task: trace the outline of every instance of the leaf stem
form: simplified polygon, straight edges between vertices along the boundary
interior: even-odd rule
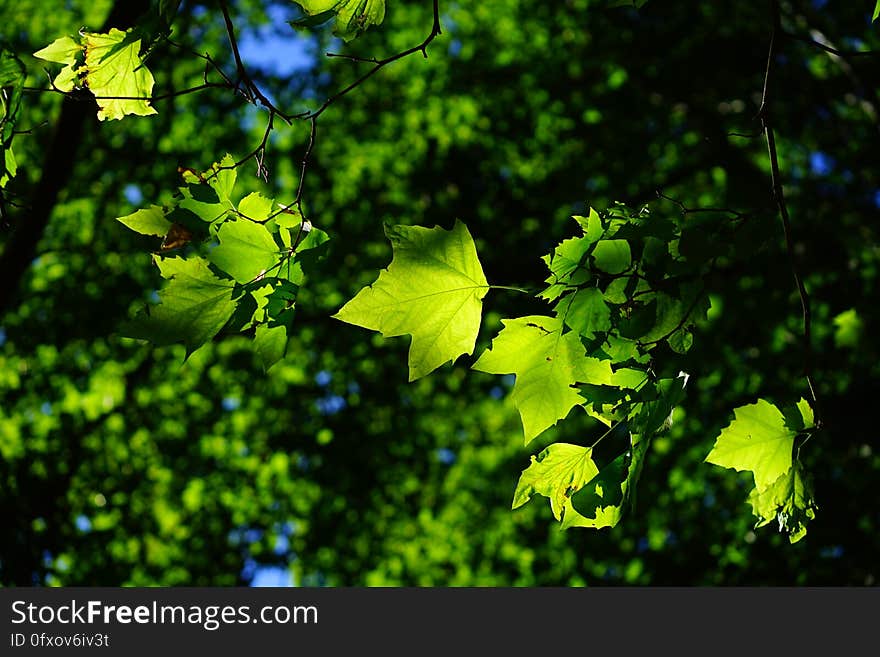
[[[611,425],[590,447],[590,450],[594,449],[602,440],[613,432],[624,420],[618,420]]]
[[[490,289],[512,291],[530,295],[533,295],[533,292],[522,288],[512,286],[494,285],[489,285],[488,288]]]

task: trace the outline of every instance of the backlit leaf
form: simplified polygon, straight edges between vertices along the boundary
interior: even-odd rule
[[[166,219],[164,211],[161,206],[151,205],[149,208],[141,209],[129,215],[117,218],[118,221],[133,231],[143,235],[152,235],[164,238],[173,224]]]
[[[504,327],[492,343],[491,349],[485,351],[474,365],[472,369],[494,374],[516,374],[512,397],[522,419],[526,444],[560,419],[564,418],[573,407],[585,401],[573,386],[576,382],[598,384],[610,384],[612,373],[609,362],[587,357],[577,334],[573,332],[562,333],[562,319],[542,316],[530,316],[502,321]]]
[[[377,25],[383,23],[385,12],[385,0],[295,0],[308,15],[317,17],[323,22],[327,12],[336,12],[336,19],[333,33],[347,41],[352,40],[364,31],[371,25]],[[293,25],[298,27],[301,21],[293,21]]]
[[[807,534],[806,523],[816,517],[816,508],[810,484],[806,479],[800,462],[795,461],[792,467],[765,489],[754,488],[748,500],[758,520],[756,527],[762,527],[776,520],[780,532],[786,533],[791,543],[797,542]]]
[[[742,471],[750,471],[754,473],[755,484],[759,490],[765,489],[791,468],[793,444],[796,432],[787,426],[782,412],[766,400],[759,399],[756,403],[738,408],[734,410],[735,418],[728,427],[723,430],[716,440],[715,446],[705,460],[713,464]]]
[[[515,492],[512,508],[515,509],[527,503],[534,493],[550,498],[552,510],[557,520],[561,519],[563,511],[572,493],[578,490],[600,472],[591,457],[591,448],[564,443],[555,443],[543,450],[537,457],[533,456],[530,466],[522,472]]]
[[[218,231],[219,245],[210,252],[209,257],[210,262],[231,276],[240,283],[249,283],[269,271],[279,263],[281,258],[280,250],[266,227],[245,219],[235,219],[222,224]]]
[[[473,351],[481,319],[482,300],[489,288],[478,259],[474,243],[465,225],[458,220],[452,230],[403,226],[387,227],[386,234],[393,245],[393,259],[389,266],[371,286],[363,289],[334,316],[342,321],[381,332],[386,338],[409,334],[413,337],[409,353],[409,381],[420,378],[446,362]]]
[[[218,278],[211,272],[206,261],[198,258],[184,259],[155,256],[154,259],[163,277],[171,281],[160,293],[161,304],[147,308],[139,317],[125,326],[122,331],[126,337],[148,340],[157,345],[184,343],[189,354],[215,336],[231,317],[236,307],[232,297],[233,283]]]
[[[107,34],[85,33],[83,37],[85,49],[85,83],[97,99],[99,120],[120,119],[129,114],[145,116],[157,113],[148,100],[152,93],[154,81],[152,74],[144,64],[139,54],[141,39],[131,37],[131,31],[126,32],[113,28]]]

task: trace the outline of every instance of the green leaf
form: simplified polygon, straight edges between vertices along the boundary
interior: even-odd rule
[[[603,240],[597,243],[592,253],[596,267],[610,274],[619,274],[629,269],[632,263],[631,251],[627,240],[614,239],[612,240]]]
[[[802,421],[802,423],[799,430],[812,429],[815,425],[814,412],[812,407],[806,399],[801,398],[796,405],[796,407],[800,414]]]
[[[474,365],[472,369],[494,374],[516,374],[512,397],[521,417],[526,444],[566,415],[576,405],[585,401],[573,386],[577,382],[600,385],[610,383],[612,376],[610,362],[587,357],[577,334],[573,332],[562,333],[562,319],[540,316],[530,316],[509,320],[502,320],[504,327],[492,343],[491,349],[485,351]]]
[[[679,354],[683,354],[687,353],[694,343],[693,335],[688,328],[682,328],[671,335],[667,340],[667,342],[671,350]]]
[[[69,65],[75,64],[77,56],[82,52],[84,46],[68,36],[57,39],[44,48],[34,53],[33,56],[51,62]]]
[[[880,15],[880,0],[878,0],[877,4],[875,6],[874,12],[872,17],[872,21],[876,21]]]
[[[786,425],[789,429],[797,434],[814,428],[815,424],[813,409],[805,398],[801,398],[795,406],[790,406],[782,409]]]
[[[139,210],[129,215],[117,218],[118,221],[133,231],[143,235],[150,235],[162,237],[166,235],[171,227],[172,223],[165,218],[164,209],[160,206],[152,205],[148,208]]]
[[[779,531],[787,534],[790,542],[795,543],[807,534],[806,523],[815,518],[816,505],[813,496],[812,489],[804,474],[800,461],[795,461],[792,467],[765,489],[754,488],[748,500],[758,520],[756,528],[763,527],[774,520],[778,521]]]
[[[586,255],[593,246],[593,242],[586,237],[568,239],[558,245],[551,256],[545,256],[544,260],[555,277],[551,282],[570,282],[574,284],[579,284],[586,281],[587,277],[583,280],[569,281],[569,279],[578,269],[582,268]]]
[[[240,283],[248,283],[258,279],[262,275],[274,268],[281,260],[280,250],[269,231],[262,225],[243,219],[236,219],[222,223],[218,231],[219,245],[210,252],[209,261]]]
[[[634,435],[632,448],[619,456],[601,470],[597,476],[572,495],[562,520],[562,529],[567,529],[572,527],[601,528],[616,526],[634,503],[634,493],[644,462],[649,442]]]
[[[574,294],[563,297],[554,309],[558,316],[562,317],[565,324],[580,335],[590,339],[598,333],[607,332],[611,327],[610,310],[604,299],[602,292],[595,287],[578,289]]]
[[[682,372],[677,377],[658,380],[653,387],[657,397],[634,406],[631,418],[628,422],[628,428],[639,435],[650,438],[671,426],[673,409],[685,398],[684,390],[689,378],[687,374]]]
[[[232,298],[233,282],[219,279],[211,272],[206,261],[199,258],[186,259],[153,257],[163,277],[171,281],[160,293],[161,304],[147,308],[145,312],[121,329],[124,336],[133,338],[148,340],[157,345],[166,345],[180,342],[185,343],[188,355],[214,337],[232,316],[236,306]]]
[[[2,147],[3,155],[3,169],[0,176],[0,188],[6,185],[9,180],[17,174],[17,162],[11,146]]]
[[[371,26],[383,23],[385,12],[385,0],[296,0],[306,13],[312,16],[319,17],[322,23],[327,12],[336,12],[336,20],[334,34],[349,42]],[[301,21],[292,21],[294,26]]]
[[[98,120],[121,119],[128,114],[144,116],[157,113],[148,100],[152,93],[154,81],[152,74],[144,64],[139,54],[141,40],[131,37],[131,30],[124,32],[113,27],[107,34],[84,33],[86,84],[95,96],[99,108]]]
[[[256,192],[254,192],[243,198],[239,204],[238,211],[244,218],[259,222],[265,222],[272,213],[272,211],[274,201]]]
[[[516,509],[528,502],[535,493],[550,498],[555,519],[560,520],[572,494],[596,476],[599,471],[591,457],[591,448],[564,443],[556,443],[550,445],[537,456],[531,456],[531,465],[522,472],[514,495],[512,508]]]
[[[284,358],[288,342],[287,329],[284,325],[270,326],[262,324],[256,327],[254,342],[253,343],[257,359],[264,371],[268,372],[272,366]]]
[[[387,227],[386,234],[393,246],[393,259],[389,266],[371,286],[363,289],[334,316],[342,321],[381,332],[386,338],[408,334],[413,337],[409,353],[409,381],[415,380],[463,354],[472,354],[481,320],[482,300],[489,288],[478,259],[473,239],[463,223],[457,220],[452,230],[403,226]]]
[[[83,45],[70,37],[61,37],[37,52],[33,53],[35,57],[51,62],[65,64],[64,68],[58,74],[53,81],[53,86],[63,92],[71,91],[79,82],[79,73],[85,68],[78,66],[83,50]]]
[[[774,405],[760,398],[756,403],[734,409],[735,418],[728,427],[723,430],[716,440],[715,446],[705,460],[710,463],[739,471],[753,471],[755,483],[759,490],[765,489],[791,468],[793,444],[797,432],[787,426],[783,413]]]
[[[5,47],[0,38],[0,88],[2,92],[0,96],[0,119],[0,190],[17,174],[18,164],[12,148],[12,143],[15,136],[15,127],[21,105],[21,98],[26,75],[25,67],[19,58],[12,51]]]
[[[234,186],[237,178],[237,172],[235,160],[231,154],[227,153],[218,163],[214,163],[205,176],[210,187],[212,187],[220,200],[230,208],[234,207],[232,199]]]
[[[573,217],[581,227],[585,236],[590,243],[595,243],[601,238],[604,232],[600,216],[592,207],[587,217],[577,216]]]

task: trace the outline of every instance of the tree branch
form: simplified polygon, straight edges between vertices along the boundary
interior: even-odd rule
[[[771,179],[773,196],[782,222],[787,256],[797,289],[802,310],[803,322],[803,368],[812,399],[812,403],[817,426],[821,426],[819,406],[812,368],[813,359],[812,338],[812,321],[810,299],[796,262],[790,217],[783,189],[773,126],[771,120],[771,106],[772,98],[771,91],[774,59],[776,54],[778,38],[784,34],[781,23],[781,13],[779,0],[771,0],[772,19],[773,23],[764,81],[761,105],[758,113],[765,136],[771,168]]]

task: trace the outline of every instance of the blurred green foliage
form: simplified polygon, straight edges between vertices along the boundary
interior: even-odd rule
[[[74,167],[23,280],[0,322],[0,582],[23,585],[246,585],[261,564],[291,568],[296,584],[363,585],[833,584],[875,585],[880,537],[877,452],[873,412],[878,392],[878,205],[877,128],[880,64],[874,56],[841,60],[803,42],[785,38],[778,59],[773,114],[799,262],[813,300],[816,372],[826,426],[800,454],[814,480],[818,512],[807,537],[792,547],[772,526],[753,532],[748,477],[702,463],[733,408],[764,397],[791,404],[803,395],[801,316],[770,192],[766,149],[755,133],[771,16],[763,3],[647,3],[639,10],[597,0],[537,3],[520,0],[487,0],[477,3],[441,3],[443,32],[427,52],[390,65],[322,115],[303,197],[310,221],[332,236],[330,252],[300,292],[287,358],[266,374],[244,338],[232,337],[208,344],[183,363],[183,345],[151,349],[116,332],[161,284],[150,255],[156,238],[134,235],[113,219],[168,200],[179,182],[178,165],[204,169],[227,151],[242,157],[260,143],[266,116],[228,91],[212,90],[157,102],[155,116],[86,125]],[[468,223],[489,281],[535,289],[548,275],[540,257],[576,229],[569,216],[621,200],[633,205],[652,201],[655,213],[679,213],[678,204],[656,198],[657,189],[688,207],[727,207],[755,214],[752,246],[709,278],[712,307],[689,354],[665,362],[692,375],[671,430],[655,441],[640,482],[636,510],[613,531],[559,530],[543,500],[510,511],[516,479],[529,462],[507,380],[469,371],[467,358],[408,385],[405,339],[384,339],[329,318],[392,259],[382,223],[451,227],[456,217]],[[309,109],[362,73],[364,64],[320,56],[326,50],[379,58],[419,43],[431,29],[431,5],[423,0],[389,2],[384,22],[348,45],[334,39],[327,27],[305,35],[285,23],[300,16],[292,2],[232,2],[238,32],[304,40],[314,59],[292,73],[254,68],[254,77],[281,107]],[[42,63],[29,55],[63,35],[101,27],[112,1],[26,0],[1,8],[2,35],[27,66],[29,87],[48,84]],[[58,93],[26,93],[14,149],[19,171],[6,188],[18,204],[2,243],[25,222],[62,101]],[[795,2],[785,4],[785,28],[848,48],[880,48],[867,3]],[[310,126],[277,126],[267,145],[268,184],[259,179],[255,162],[238,170],[244,191],[293,198]],[[214,3],[184,2],[171,37],[233,69],[223,23]],[[149,57],[157,93],[201,84],[205,61],[161,42]],[[476,353],[501,329],[500,318],[546,312],[545,303],[514,294],[490,293]],[[536,440],[590,445],[603,428],[583,413],[575,413]]]

